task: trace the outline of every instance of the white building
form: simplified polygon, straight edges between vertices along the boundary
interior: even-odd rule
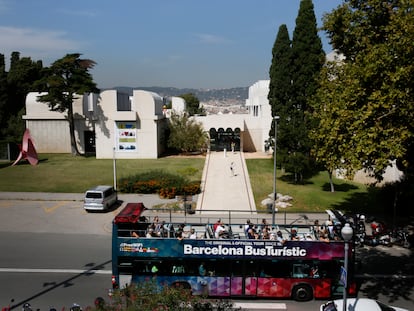
[[[167,143],[165,134],[168,124],[168,110],[166,112],[164,99],[156,93],[134,89],[132,96],[113,90],[106,90],[98,94],[86,94],[78,97],[73,103],[76,142],[80,151],[94,154],[100,159],[117,157],[125,159],[142,158],[157,158],[165,152]],[[264,151],[264,143],[268,138],[272,119],[270,106],[267,99],[267,94],[269,90],[269,80],[263,80],[257,82],[249,88],[249,98],[245,101],[249,114],[221,114],[195,117],[210,135],[212,150],[218,150],[229,149],[232,142],[236,143],[236,150],[242,150],[247,152]],[[36,145],[37,153],[71,153],[69,126],[64,113],[50,111],[48,105],[37,100],[40,93],[33,92],[28,94],[26,101],[26,113],[23,117]],[[172,108],[179,112],[184,111],[185,107],[185,102],[182,98],[172,97]]]

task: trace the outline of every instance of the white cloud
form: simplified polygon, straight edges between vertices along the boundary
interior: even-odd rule
[[[65,38],[66,33],[57,31],[43,30],[38,29],[22,28],[4,26],[0,26],[0,41],[1,53],[8,56],[14,51],[20,52],[23,56],[29,56],[34,59],[46,57],[53,57],[58,56],[59,58],[63,56],[62,54],[77,50],[80,48],[80,43]]]

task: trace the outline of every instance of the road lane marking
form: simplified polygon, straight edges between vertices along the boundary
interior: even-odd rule
[[[246,310],[257,310],[255,309],[262,310],[287,310],[287,307],[285,303],[277,303],[255,302],[233,302],[233,306],[235,309]]]
[[[0,272],[19,273],[59,273],[80,274],[112,274],[112,271],[110,270],[88,269],[90,270],[72,269],[36,269],[16,268],[0,268]]]
[[[3,208],[9,208],[13,205],[9,202],[0,202],[0,207]]]
[[[43,207],[43,209],[46,213],[50,213],[54,211],[58,208],[66,204],[66,202],[62,201],[64,202],[60,202],[54,205],[53,206],[48,208],[49,207]]]

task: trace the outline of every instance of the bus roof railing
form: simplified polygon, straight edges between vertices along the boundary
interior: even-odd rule
[[[230,210],[204,210],[202,211],[196,210],[191,213],[186,213],[185,210],[178,210],[171,208],[147,208],[141,203],[128,203],[119,213],[114,219],[114,224],[123,223],[132,223],[146,221],[150,221],[155,217],[159,217],[160,220],[163,220],[167,223],[184,223],[213,224],[219,219],[228,225],[233,224],[245,224],[248,219],[253,223],[260,224],[265,218],[270,226],[271,216],[268,212],[262,211]],[[279,226],[283,224],[285,226],[308,226],[313,224],[313,220],[307,216],[302,214],[299,215],[295,214],[295,217],[291,219],[286,219],[286,214],[279,214],[278,218],[285,216],[274,224],[274,226]]]

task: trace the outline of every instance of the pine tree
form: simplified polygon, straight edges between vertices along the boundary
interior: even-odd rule
[[[4,135],[2,134],[3,130],[6,126],[7,122],[6,112],[7,106],[7,100],[8,96],[7,91],[7,73],[5,69],[5,58],[3,54],[0,54],[0,130],[1,128],[0,136]]]
[[[279,163],[283,164],[286,157],[286,141],[289,141],[290,137],[290,133],[287,127],[290,111],[289,113],[290,102],[292,94],[292,71],[291,42],[288,31],[287,26],[284,24],[280,26],[272,51],[272,63],[269,72],[270,79],[269,88],[268,99],[271,106],[272,113],[272,117],[279,116],[279,121],[277,122],[278,130],[277,155],[280,160]],[[275,129],[275,122],[273,119],[269,135],[269,141],[274,143]]]
[[[87,59],[80,59],[81,54],[76,53],[72,54],[68,54],[62,58],[55,61],[47,71],[47,75],[40,81],[36,85],[48,84],[48,94],[39,96],[39,101],[47,103],[52,111],[66,112],[69,125],[69,129],[71,140],[72,151],[73,155],[80,155],[75,137],[75,128],[73,110],[73,100],[79,95],[91,92],[98,93],[99,91],[89,71],[96,64],[93,60]]]
[[[7,78],[5,85],[7,89],[7,96],[6,103],[4,107],[4,118],[7,120],[5,124],[2,124],[2,135],[18,142],[20,142],[25,128],[25,123],[21,117],[25,112],[25,103],[27,94],[34,89],[33,84],[41,77],[42,65],[41,61],[33,62],[30,57],[20,58],[20,52],[13,52],[11,56],[10,71],[6,74]]]
[[[295,28],[292,39],[292,94],[289,104],[289,120],[287,128],[290,132],[291,139],[285,141],[287,152],[286,160],[284,164],[287,171],[293,173],[295,177],[295,181],[302,181],[303,175],[312,169],[310,153],[310,141],[308,135],[311,126],[306,118],[308,107],[308,103],[317,88],[317,84],[316,79],[325,61],[325,54],[322,48],[322,44],[318,32],[313,3],[311,0],[302,0],[300,6]]]

